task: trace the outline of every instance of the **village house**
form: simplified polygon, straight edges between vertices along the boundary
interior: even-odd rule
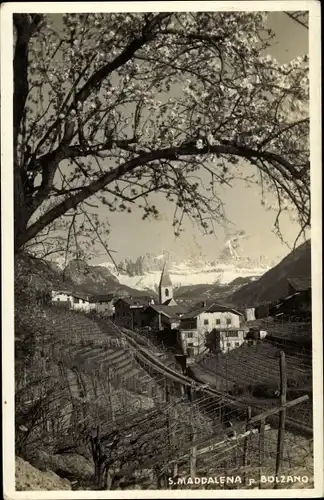
[[[113,316],[115,312],[115,303],[116,299],[113,293],[108,293],[110,294],[100,294],[94,295],[90,297],[90,309],[95,311],[99,313],[104,313],[109,316]]]
[[[153,299],[138,297],[133,298],[129,297],[125,297],[117,300],[115,304],[115,320],[116,324],[120,325],[133,330],[133,329],[140,328],[145,326],[145,318],[142,313],[154,300]]]
[[[114,304],[116,299],[113,293],[92,295],[85,293],[67,290],[52,290],[52,304],[58,306],[65,307],[73,310],[87,312],[92,311],[96,311],[100,313],[104,312],[110,316],[113,316],[114,312]]]
[[[311,278],[288,278],[288,295],[280,299],[270,310],[270,315],[278,319],[287,320],[311,320],[312,309]]]
[[[222,352],[226,352],[231,349],[238,347],[244,342],[246,328],[242,327],[243,314],[235,310],[219,304],[214,303],[210,305],[203,303],[200,308],[185,314],[181,317],[178,337],[178,341],[182,347],[184,353],[191,357],[195,356],[206,350],[206,346],[207,334],[214,331],[215,339],[219,337],[219,344]]]
[[[90,304],[90,300],[89,295],[85,294],[81,292],[77,292],[65,290],[60,290],[54,291],[53,289],[52,294],[52,304],[55,305],[69,308],[69,309],[86,311],[87,312],[91,310]]]
[[[287,278],[282,291],[282,296],[281,298],[268,303],[260,304],[255,307],[255,319],[260,319],[270,317],[275,317],[284,320],[288,320],[296,318],[307,319],[311,317],[311,277],[301,277],[299,278]]]
[[[71,306],[70,305],[73,300],[72,291],[64,290],[52,290],[51,297],[52,303],[56,305],[65,305],[65,304],[69,307]]]
[[[241,328],[214,329],[206,335],[206,346],[210,351],[226,353],[234,349],[239,347],[244,344],[249,333],[249,329],[244,326],[239,327]]]
[[[283,292],[282,297],[274,301],[256,306],[255,311],[255,319],[260,319],[270,317],[283,321],[298,320],[296,319],[309,320],[311,317],[311,278],[304,277],[300,278],[287,278],[285,286],[282,291]]]
[[[312,313],[311,301],[301,293],[295,293],[295,294],[284,297],[281,299],[274,305],[270,309],[270,314],[275,320],[284,321],[310,321]]]
[[[302,277],[298,278],[289,278],[287,279],[288,285],[288,291],[287,295],[292,295],[296,293],[299,293],[310,299],[311,299],[311,287],[312,289],[311,277]]]
[[[180,318],[182,314],[184,314],[185,310],[183,307],[176,305],[157,304],[155,305],[151,305],[144,310],[142,314],[143,321],[145,326],[149,327],[153,330],[158,330],[169,329],[173,330],[178,328],[180,324]]]

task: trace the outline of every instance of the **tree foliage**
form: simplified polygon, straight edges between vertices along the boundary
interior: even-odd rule
[[[226,220],[220,189],[238,178],[260,184],[263,190],[276,193],[278,214],[275,223],[278,232],[281,212],[293,208],[303,229],[310,224],[310,188],[308,94],[308,57],[300,57],[288,64],[280,64],[267,53],[275,35],[267,27],[267,14],[260,12],[179,12],[175,13],[132,13],[41,15],[15,14],[14,95],[15,249],[48,241],[58,229],[67,231],[67,252],[74,246],[79,253],[92,245],[95,230],[102,244],[106,246],[107,227],[98,216],[98,205],[106,206],[108,223],[110,211],[131,211],[135,204],[143,209],[143,218],[159,215],[150,193],[159,192],[175,204],[173,224],[177,235],[181,230],[183,218],[188,215],[206,231],[213,231],[213,222]]]

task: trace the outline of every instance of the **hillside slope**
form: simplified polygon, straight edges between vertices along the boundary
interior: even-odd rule
[[[295,249],[289,254],[278,264],[267,272],[257,280],[244,286],[234,293],[229,299],[234,305],[241,306],[252,307],[262,303],[273,301],[279,299],[287,294],[287,278],[307,277],[311,277],[311,240],[308,240]]]
[[[73,287],[73,282],[68,278],[63,282],[63,277],[58,268],[51,263],[45,260],[41,260],[22,252],[15,257],[15,281],[19,288],[20,294],[23,288],[29,292],[37,290],[44,290],[48,291],[52,288],[63,288],[71,291]]]
[[[245,285],[259,278],[256,276],[251,276],[249,277],[239,277],[235,279],[231,282],[227,284],[223,284],[216,283],[212,285],[208,284],[182,286],[176,289],[174,294],[175,298],[180,299],[196,299],[197,301],[205,299],[218,299],[222,300],[227,297],[231,295],[240,288]]]
[[[102,266],[96,266],[90,265],[83,261],[73,260],[68,263],[63,272],[64,277],[70,282],[72,282],[75,289],[81,289],[86,292],[95,294],[106,293],[115,293],[116,295],[127,296],[141,296],[149,294],[149,295],[156,296],[155,292],[149,291],[138,290],[121,283],[109,268]]]
[[[58,265],[50,261],[42,260],[36,258],[26,253],[22,252],[15,257],[15,280],[20,279],[20,292],[22,283],[24,283],[23,287],[29,290],[45,291],[49,292],[53,289],[73,290],[90,294],[97,294],[114,293],[121,296],[138,296],[149,295],[153,297],[157,297],[156,293],[150,290],[143,291],[135,289],[120,283],[117,277],[108,268],[101,266],[92,266],[81,260],[76,260],[70,261],[64,269]]]

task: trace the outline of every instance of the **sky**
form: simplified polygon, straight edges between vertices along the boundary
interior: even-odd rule
[[[135,259],[139,256],[146,253],[155,253],[160,254],[163,250],[169,252],[177,254],[179,258],[201,258],[209,260],[216,260],[220,253],[228,236],[240,230],[245,231],[247,237],[240,241],[242,252],[244,256],[254,259],[263,256],[270,262],[278,261],[290,251],[289,245],[293,244],[299,231],[299,225],[293,222],[288,214],[281,218],[281,229],[284,239],[287,244],[283,244],[273,231],[276,212],[267,211],[261,204],[261,197],[259,188],[255,186],[247,188],[244,181],[232,181],[232,187],[225,187],[219,192],[224,203],[225,213],[231,224],[226,228],[215,224],[215,235],[204,235],[199,227],[186,220],[183,226],[184,230],[179,238],[175,238],[172,225],[174,206],[160,194],[154,194],[151,199],[159,210],[160,215],[158,220],[142,220],[142,211],[132,207],[132,214],[108,212],[104,205],[100,206],[96,211],[101,219],[108,219],[110,226],[110,235],[106,241],[107,247],[114,251],[114,258],[116,262],[128,258]],[[284,12],[271,12],[268,16],[268,24],[275,34],[275,38],[268,52],[277,59],[279,63],[288,62],[298,56],[308,53],[308,30],[291,19]],[[91,262],[94,264],[104,262],[110,259],[102,245],[98,242],[95,246],[97,257]],[[56,16],[57,28],[61,26],[61,16]],[[246,173],[252,173],[251,167],[246,165]],[[269,205],[276,201],[268,195]]]
[[[142,221],[140,210],[133,210],[132,215],[121,213],[110,213],[109,218],[111,229],[108,245],[110,249],[115,250],[114,257],[117,261],[126,258],[134,258],[146,253],[159,253],[163,250],[175,253],[182,258],[199,257],[213,260],[217,259],[226,239],[228,232],[221,227],[216,227],[216,235],[203,235],[199,229],[187,221],[184,226],[185,230],[178,239],[173,236],[172,220],[174,207],[161,196],[155,195],[154,201],[161,214],[159,221]],[[238,230],[244,230],[248,237],[241,241],[241,247],[245,256],[255,259],[262,255],[272,262],[281,259],[288,253],[299,231],[299,225],[293,222],[290,216],[283,217],[281,223],[281,231],[287,244],[283,244],[278,237],[272,232],[276,213],[267,211],[261,204],[260,192],[257,187],[247,188],[241,180],[233,183],[232,188],[223,189],[223,198],[227,218],[234,224],[229,227],[229,233]],[[298,56],[308,53],[308,31],[282,12],[273,12],[269,14],[268,23],[276,36],[273,47],[268,51],[281,63],[288,62]],[[100,263],[108,260],[107,255],[104,250],[98,247],[99,253],[93,263]],[[105,217],[104,207],[99,209],[100,216]]]

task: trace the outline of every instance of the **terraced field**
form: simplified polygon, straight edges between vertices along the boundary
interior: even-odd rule
[[[125,390],[133,391],[144,396],[149,395],[150,385],[154,384],[153,380],[141,366],[135,360],[132,349],[113,324],[108,322],[103,330],[102,326],[80,313],[48,306],[44,306],[34,310],[24,307],[20,307],[16,327],[16,337],[20,338],[31,333],[36,337],[38,349],[51,353],[52,359],[66,367],[69,380],[73,387],[72,381],[74,372],[82,373],[86,379],[98,378],[115,388],[122,386]]]

